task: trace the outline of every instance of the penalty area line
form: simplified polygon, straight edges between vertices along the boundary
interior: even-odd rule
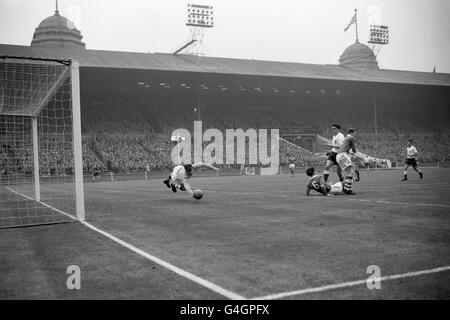
[[[424,275],[448,271],[450,270],[450,266],[445,266],[437,268],[412,272],[403,273],[403,274],[390,275],[377,278],[373,278],[354,281],[322,286],[311,288],[285,292],[263,296],[252,298],[249,300],[272,300],[284,298],[291,296],[301,295],[305,294],[321,292],[337,289],[357,286],[378,281],[387,281]]]
[[[379,200],[359,199],[352,198],[348,198],[344,200],[352,201],[369,202],[373,203],[386,204],[405,205],[413,206],[438,207],[446,208],[450,208],[450,205],[444,204],[436,204],[420,203],[400,202],[391,201]]]
[[[390,201],[380,200],[360,199],[352,198],[348,198],[348,196],[344,195],[340,195],[331,197],[317,196],[310,196],[305,198],[315,199],[313,198],[320,199],[336,199],[348,201],[355,201],[372,203],[387,204],[403,205],[412,206],[437,207],[446,208],[450,208],[450,204],[438,204],[422,203],[400,202]]]
[[[72,216],[45,203],[35,200],[30,197],[13,190],[9,187],[5,187],[9,190],[30,200],[35,201],[57,212],[65,215],[79,222],[88,228],[104,236],[141,256],[158,264],[185,278],[213,291],[229,299],[236,300],[245,300],[246,298],[219,286],[211,282],[193,274],[171,264],[138,248],[129,243],[124,241],[113,235],[85,221],[81,221]]]

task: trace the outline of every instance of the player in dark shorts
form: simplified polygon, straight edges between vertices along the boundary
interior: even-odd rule
[[[325,182],[327,182],[330,171],[333,166],[337,166],[337,174],[341,183],[344,179],[343,178],[342,171],[337,162],[336,157],[337,153],[339,152],[339,148],[345,138],[345,137],[341,131],[341,126],[338,124],[333,124],[331,128],[333,135],[332,139],[331,144],[327,144],[331,149],[327,154],[327,160],[324,171],[323,176]]]
[[[415,171],[419,174],[421,180],[422,178],[423,180],[423,174],[419,168],[418,169],[417,158],[418,153],[416,148],[413,145],[413,140],[409,138],[407,145],[407,156],[405,162],[404,175],[404,179],[403,177],[402,181],[408,180],[407,175],[407,171],[410,165],[411,166],[412,166]]]
[[[3,167],[4,168],[0,170],[0,175],[2,180],[7,178],[8,176],[8,169],[6,165]]]
[[[92,182],[95,183],[95,180],[100,180],[101,178],[99,169],[96,166],[93,170],[92,178]]]

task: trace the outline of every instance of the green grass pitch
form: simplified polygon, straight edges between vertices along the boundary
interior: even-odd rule
[[[164,186],[161,179],[119,181],[115,182],[85,183],[86,209],[87,222],[154,256],[241,296],[251,298],[366,279],[370,276],[366,271],[369,265],[378,265],[382,276],[400,274],[446,266],[450,266],[450,169],[424,169],[425,177],[421,181],[414,172],[409,172],[409,181],[401,182],[402,170],[361,171],[361,181],[354,184],[355,196],[306,197],[304,189],[306,178],[305,174],[273,176],[192,177],[191,186],[203,190],[204,197],[198,201],[179,191],[175,194]],[[76,222],[71,223],[0,230],[0,299],[220,299],[224,297],[141,256]],[[450,271],[381,282],[381,289],[370,290],[364,285],[287,296],[286,299],[450,299]],[[68,290],[66,267],[77,264],[81,270],[81,290]],[[334,172],[329,180],[337,180]]]

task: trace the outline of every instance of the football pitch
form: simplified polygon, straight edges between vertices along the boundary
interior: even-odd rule
[[[307,299],[450,299],[450,169],[424,168],[424,179],[420,180],[415,172],[409,171],[409,181],[401,182],[402,170],[361,171],[361,180],[353,185],[356,195],[331,197],[305,196],[306,175],[299,173],[293,178],[288,175],[260,176],[192,177],[191,186],[203,190],[204,198],[197,202],[182,191],[174,193],[162,184],[162,179],[132,180],[115,182],[85,183],[86,224],[78,222],[0,230],[0,299]],[[68,290],[66,284],[69,265],[79,266],[81,273],[81,290]],[[367,283],[374,267],[379,270],[378,287],[369,289]],[[332,173],[329,180],[336,181],[336,174]]]

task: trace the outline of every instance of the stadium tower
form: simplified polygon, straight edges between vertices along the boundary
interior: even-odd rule
[[[50,47],[74,49],[85,49],[85,43],[81,41],[82,37],[81,33],[75,26],[73,22],[59,14],[58,3],[56,0],[56,7],[54,15],[48,17],[41,22],[35,30],[31,44],[32,47]]]
[[[355,43],[346,48],[340,57],[339,61],[339,65],[346,67],[355,68],[364,68],[379,69],[378,63],[374,53],[368,46],[363,44],[356,41]]]

